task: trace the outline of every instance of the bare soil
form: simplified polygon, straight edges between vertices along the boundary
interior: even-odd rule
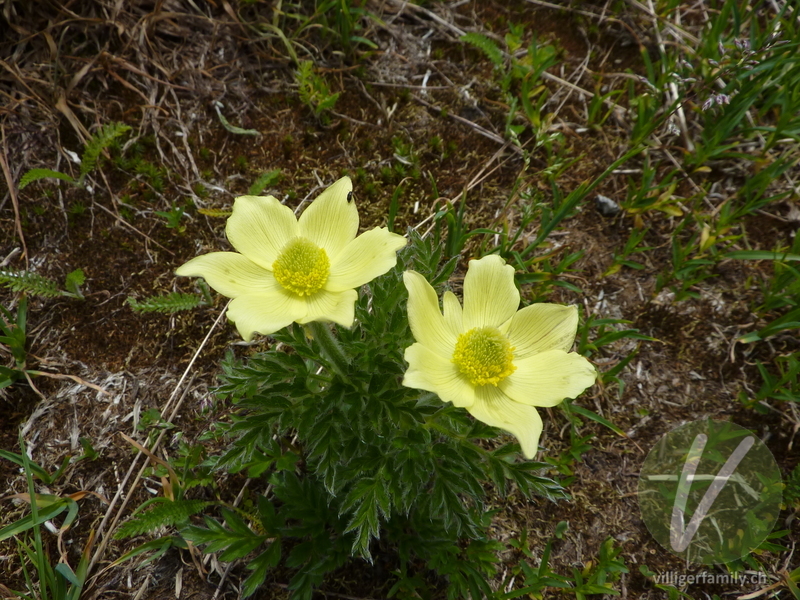
[[[363,228],[384,224],[392,193],[404,181],[396,227],[430,226],[432,214],[466,194],[468,227],[495,227],[519,222],[517,188],[550,189],[540,170],[549,164],[543,153],[534,154],[529,169],[503,136],[507,108],[485,55],[459,41],[459,30],[502,36],[510,23],[525,23],[526,35],[557,46],[559,63],[552,73],[588,91],[622,84],[617,73],[644,71],[639,48],[654,44],[649,20],[634,8],[616,7],[615,18],[596,18],[522,1],[432,3],[419,7],[397,1],[365,3],[381,20],[363,20],[360,34],[378,45],[343,54],[321,27],[303,30],[290,40],[300,58],[311,57],[333,92],[341,93],[333,112],[322,121],[299,98],[292,63],[284,44],[261,23],[273,23],[275,7],[265,2],[168,0],[164,2],[93,0],[27,2],[10,0],[0,4],[0,126],[7,176],[0,180],[0,256],[3,269],[27,269],[61,282],[75,268],[86,272],[85,300],[30,298],[28,324],[29,367],[78,380],[40,376],[0,392],[0,448],[17,452],[20,427],[32,459],[49,470],[82,453],[81,438],[89,441],[98,457],[74,462],[47,494],[94,493],[81,499],[78,520],[64,536],[66,559],[74,565],[127,474],[136,450],[121,434],[144,443],[150,431],[137,427],[148,409],[162,410],[172,396],[182,401],[161,450],[162,459],[175,454],[179,439],[192,443],[213,420],[224,420],[230,408],[212,395],[220,362],[227,350],[243,356],[267,347],[267,339],[246,346],[228,323],[212,326],[226,302],[216,294],[214,305],[175,315],[133,313],[125,298],[194,290],[192,282],[174,275],[175,268],[200,253],[228,248],[222,218],[204,215],[198,209],[226,209],[264,172],[280,169],[282,178],[267,190],[294,208],[345,172],[353,177]],[[616,539],[629,570],[617,586],[623,598],[664,598],[638,570],[642,564],[657,572],[686,569],[652,539],[641,520],[635,494],[638,471],[649,448],[662,434],[687,421],[709,417],[731,420],[758,433],[787,474],[799,462],[793,440],[800,424],[797,413],[781,405],[761,415],[736,400],[741,389],[752,395],[760,383],[755,365],[798,348],[797,339],[779,336],[769,345],[745,347],[732,341],[755,326],[752,310],[771,265],[724,262],[697,289],[700,298],[678,302],[656,288],[656,277],[669,264],[671,223],[667,214],[646,214],[650,251],[644,268],[604,275],[633,229],[632,216],[603,217],[588,201],[539,252],[586,251],[569,276],[583,293],[555,287],[551,301],[581,304],[586,315],[625,319],[655,341],[638,343],[638,354],[622,375],[625,390],[592,388],[578,402],[611,420],[628,435],[621,437],[590,421],[581,430],[593,447],[574,467],[570,501],[555,503],[518,496],[497,499],[496,536],[505,541],[527,528],[534,552],[540,554],[559,521],[569,522],[569,532],[554,545],[551,568],[566,575],[587,565],[607,536]],[[236,598],[243,565],[198,564],[177,549],[141,571],[133,561],[115,567],[111,563],[134,545],[111,539],[91,577],[85,598]],[[626,149],[629,122],[612,117],[600,128],[583,128],[586,97],[549,79],[547,109],[575,164],[558,181],[565,191],[599,174]],[[49,179],[16,191],[20,176],[33,167],[79,173],[70,153],[80,153],[88,133],[113,120],[132,126],[121,147],[110,150],[82,188]],[[319,597],[383,598],[389,590],[392,564],[356,563],[326,581]],[[767,249],[790,244],[798,224],[778,218],[787,208],[781,204],[745,223],[751,247]],[[27,507],[7,497],[27,491],[24,475],[8,461],[0,460],[0,527],[20,519]],[[570,448],[569,426],[561,411],[548,410],[542,443],[552,457]],[[19,590],[25,584],[14,542],[0,542],[0,584]],[[594,357],[603,371],[622,359],[636,344],[627,340]],[[625,200],[628,174],[610,176],[597,191],[617,201]],[[277,571],[256,598],[284,598],[289,574]],[[133,489],[126,514],[162,489],[154,478]],[[218,481],[215,493],[233,499],[246,481],[232,478]],[[798,565],[791,554],[760,556],[773,571]],[[160,170],[160,180],[118,160],[135,155]],[[186,207],[180,228],[170,228],[156,212]],[[258,136],[232,134],[221,125],[214,103],[234,126],[259,131]],[[795,542],[800,532],[789,511],[780,518]],[[688,591],[720,594],[741,591],[717,585]],[[20,295],[2,289],[2,306],[16,306]],[[56,536],[48,533],[45,541],[54,561],[59,553]],[[579,10],[601,15],[605,5],[587,2]],[[503,557],[506,570],[524,558],[511,551]],[[177,385],[199,348],[186,380]],[[476,247],[469,245],[460,272]]]

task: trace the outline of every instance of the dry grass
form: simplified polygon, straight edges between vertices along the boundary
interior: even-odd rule
[[[202,215],[197,209],[225,209],[264,172],[280,168],[283,178],[270,191],[296,206],[344,171],[355,177],[363,227],[383,223],[395,185],[407,177],[396,224],[427,228],[435,211],[466,194],[468,228],[519,224],[523,190],[551,191],[540,170],[552,165],[541,149],[522,159],[537,140],[523,137],[518,147],[505,137],[506,106],[489,61],[458,39],[464,32],[481,31],[497,40],[509,22],[520,22],[559,50],[558,66],[546,73],[548,131],[563,133],[563,154],[577,161],[558,178],[565,191],[597,176],[627,148],[632,122],[624,101],[606,103],[610,116],[600,128],[585,128],[587,107],[598,90],[622,88],[644,70],[639,47],[656,52],[667,44],[694,44],[702,34],[704,3],[684,9],[682,22],[660,23],[650,7],[634,2],[612,8],[599,2],[559,8],[540,0],[415,4],[374,0],[365,5],[378,19],[363,19],[360,34],[379,46],[344,54],[320,26],[299,28],[283,39],[275,26],[293,21],[265,2],[169,0],[122,2],[115,0],[8,0],[0,5],[0,157],[5,179],[0,185],[0,258],[3,268],[30,269],[59,281],[77,267],[87,272],[86,300],[30,300],[28,341],[32,364],[48,373],[75,376],[103,391],[65,379],[36,378],[39,395],[23,384],[3,391],[0,397],[0,448],[16,451],[19,426],[35,461],[53,471],[65,456],[81,455],[81,438],[88,439],[100,457],[75,463],[49,493],[95,492],[82,500],[78,522],[64,536],[66,557],[73,565],[93,530],[92,571],[84,598],[233,597],[242,573],[196,551],[170,555],[141,571],[133,563],[111,564],[133,545],[112,540],[114,526],[144,500],[163,492],[163,482],[145,477],[149,459],[136,448],[148,442],[152,456],[164,460],[177,455],[179,439],[194,441],[210,420],[224,420],[229,407],[211,403],[216,370],[225,351],[252,353],[220,319],[223,302],[181,316],[134,315],[124,299],[191,288],[172,274],[175,268],[196,254],[224,247],[223,220]],[[720,262],[715,277],[697,284],[698,298],[679,302],[656,289],[656,277],[669,263],[673,222],[663,213],[643,215],[649,229],[644,269],[605,274],[633,229],[633,215],[604,218],[587,204],[543,245],[540,253],[586,252],[567,276],[582,292],[555,287],[553,301],[582,304],[585,315],[626,319],[657,342],[643,343],[623,376],[625,392],[596,387],[582,404],[617,424],[627,438],[590,423],[580,429],[594,447],[573,466],[572,501],[556,505],[519,497],[497,498],[496,538],[507,541],[525,527],[538,553],[559,520],[571,523],[569,533],[555,546],[551,566],[564,572],[591,559],[606,536],[615,537],[630,571],[618,585],[623,598],[662,598],[639,572],[639,564],[657,571],[683,568],[648,535],[635,504],[636,475],[647,450],[660,435],[684,421],[708,417],[733,419],[764,437],[786,473],[798,463],[794,440],[800,424],[795,405],[779,405],[763,416],[740,406],[738,392],[759,387],[755,364],[797,349],[797,340],[787,335],[755,350],[732,341],[754,327],[759,281],[769,276],[767,265]],[[33,167],[78,174],[72,157],[99,127],[114,120],[132,126],[124,151],[160,170],[160,179],[107,157],[83,189],[53,182],[35,183],[17,193],[20,176]],[[748,242],[755,248],[772,249],[778,240],[789,243],[798,226],[796,194],[747,218]],[[298,98],[291,55],[313,61],[339,99],[327,122],[318,121]],[[333,577],[324,595],[339,598],[383,597],[391,573],[361,565]],[[702,123],[696,112],[676,112],[677,135],[648,151],[653,163],[679,165]],[[683,173],[676,193],[686,197],[707,184],[727,195],[750,174],[732,161],[711,173]],[[569,427],[561,413],[550,410],[543,441],[552,457],[571,448]],[[621,202],[643,165],[639,158],[605,180],[597,192]],[[23,583],[14,544],[0,542],[0,583],[16,589]],[[156,432],[137,427],[148,409],[159,409],[176,428]],[[0,461],[0,490],[25,492],[24,476]],[[233,500],[252,482],[230,477],[218,480],[214,493]],[[603,369],[621,360],[636,344],[624,340],[595,358]],[[792,552],[761,557],[773,574],[797,564]],[[181,229],[169,229],[157,214],[187,205]],[[287,578],[278,571],[259,598],[283,597]],[[22,517],[26,508],[2,500],[0,527]],[[257,136],[230,134],[217,117],[216,102],[232,125],[260,132]],[[774,186],[792,190],[796,167]],[[790,546],[798,540],[797,523],[787,518]],[[506,573],[521,557],[511,552],[503,557]],[[14,304],[14,294],[2,292],[3,306]],[[536,223],[520,239],[534,239]],[[479,252],[476,237],[466,253]],[[59,555],[53,535],[48,550]]]

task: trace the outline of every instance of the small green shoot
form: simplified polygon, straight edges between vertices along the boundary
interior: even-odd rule
[[[130,131],[130,127],[120,123],[109,123],[98,130],[89,140],[85,146],[81,161],[79,176],[76,180],[67,174],[48,169],[31,169],[24,174],[19,183],[19,190],[23,189],[31,183],[42,179],[53,178],[67,181],[79,187],[83,187],[87,175],[95,169],[101,153],[110,146],[117,138]]]
[[[25,600],[78,600],[88,573],[89,560],[93,541],[92,534],[81,554],[77,568],[73,570],[65,560],[59,561],[54,568],[43,543],[41,525],[67,510],[68,513],[60,529],[62,533],[77,519],[78,507],[77,501],[85,496],[88,492],[79,492],[66,496],[58,496],[47,494],[37,494],[33,483],[34,469],[27,453],[23,437],[20,432],[19,439],[21,450],[19,456],[22,461],[22,466],[27,478],[28,494],[17,495],[30,503],[31,514],[5,527],[0,530],[0,541],[15,536],[20,556],[23,572],[28,593],[12,592],[17,596]],[[19,534],[32,530],[33,540],[32,544],[24,540]],[[35,581],[32,576],[31,568],[38,576]]]
[[[15,292],[21,292],[36,296],[51,298],[63,296],[72,298],[85,299],[80,288],[85,282],[85,276],[81,268],[67,274],[65,281],[65,290],[60,289],[57,283],[53,280],[33,272],[27,271],[4,270],[0,271],[0,283]]]
[[[553,539],[549,539],[540,557],[535,556],[528,548],[527,537],[527,530],[523,530],[519,540],[512,540],[508,543],[532,562],[539,562],[538,567],[534,568],[528,561],[522,560],[511,571],[522,587],[494,596],[499,600],[509,600],[520,597],[541,598],[547,597],[547,589],[562,590],[574,595],[577,600],[586,600],[587,596],[598,594],[620,595],[613,585],[625,574],[629,572],[625,564],[619,557],[623,549],[615,546],[613,538],[608,538],[601,544],[597,558],[589,561],[582,570],[573,567],[571,576],[565,576],[555,573],[549,565],[555,541],[563,538],[568,529],[568,523],[561,521],[556,527]]]
[[[182,293],[180,292],[173,292],[169,294],[160,296],[152,296],[140,301],[132,297],[128,297],[126,301],[134,312],[148,313],[155,312],[169,314],[190,310],[211,304],[210,294],[207,290],[203,295]]]
[[[749,394],[744,390],[739,391],[739,399],[746,407],[753,408],[763,413],[768,411],[763,405],[768,400],[775,400],[781,402],[787,402],[800,403],[800,351],[786,355],[777,357],[774,362],[774,372],[772,372],[761,362],[755,363],[763,382],[755,394]]]
[[[4,450],[0,450],[0,458],[8,460],[16,464],[21,467],[25,467],[30,469],[33,476],[47,486],[51,486],[57,483],[71,462],[71,457],[65,456],[60,467],[55,472],[51,473],[30,459],[27,460],[19,454]]]
[[[642,229],[634,228],[631,233],[623,249],[618,252],[614,252],[612,265],[604,272],[604,277],[617,273],[623,267],[639,270],[645,269],[645,265],[629,258],[635,254],[648,252],[654,249],[653,247],[644,247],[640,246],[648,232],[648,229]]]
[[[794,467],[794,468],[787,478],[786,481],[784,491],[784,501],[788,507],[800,507],[800,463]]]
[[[245,129],[232,125],[222,113],[220,109],[224,106],[219,102],[215,102],[214,105],[219,119],[224,128],[231,133],[238,135],[244,135],[259,136],[262,134],[258,131],[253,129]]]
[[[505,38],[507,51],[502,50],[492,39],[480,33],[472,32],[463,35],[461,40],[481,50],[494,66],[500,78],[500,85],[509,106],[506,128],[507,137],[517,145],[522,146],[519,137],[526,127],[515,123],[517,115],[521,113],[537,137],[543,142],[546,136],[544,134],[549,125],[547,116],[542,113],[549,94],[546,87],[541,83],[541,79],[546,70],[554,66],[557,61],[555,48],[549,44],[540,45],[536,39],[532,39],[526,50],[523,46],[524,31],[522,26],[511,24],[510,31]]]
[[[323,77],[317,74],[311,61],[301,61],[295,73],[295,77],[298,88],[299,95],[302,102],[313,111],[314,115],[319,119],[326,118],[326,112],[332,110],[339,97],[340,93],[331,93]]]
[[[26,338],[27,299],[23,296],[18,305],[16,318],[5,307],[0,306],[1,315],[0,320],[0,344],[10,352],[14,361],[13,367],[0,366],[0,389],[10,386],[17,381],[26,377],[26,363],[27,359]]]
[[[181,225],[181,220],[186,211],[186,207],[180,206],[174,204],[169,211],[155,211],[155,214],[165,219],[167,228],[175,229],[181,234],[186,228]]]
[[[352,54],[356,46],[364,46],[372,50],[377,50],[378,46],[371,40],[357,33],[363,28],[362,21],[369,19],[382,26],[382,21],[375,15],[358,3],[351,0],[318,0],[314,3],[315,11],[310,20],[319,24],[326,36],[332,39],[337,47],[339,47],[348,55]]]
[[[280,169],[274,170],[262,173],[254,183],[250,187],[248,191],[248,195],[258,196],[263,192],[265,188],[272,186],[280,181],[282,174]]]

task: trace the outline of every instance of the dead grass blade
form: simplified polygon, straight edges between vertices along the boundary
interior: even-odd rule
[[[103,557],[108,544],[111,539],[111,534],[122,517],[129,501],[134,495],[134,491],[143,477],[147,465],[142,465],[130,486],[126,489],[127,483],[138,464],[140,457],[146,455],[140,450],[134,457],[124,479],[120,484],[97,530],[97,536],[102,538],[98,547],[91,559],[87,572],[87,576]],[[229,302],[219,314],[195,352],[162,410],[162,414],[169,412],[166,420],[173,420],[181,406],[191,386],[194,374],[183,390],[178,400],[178,394],[191,371],[197,359],[210,339],[211,335],[222,321],[228,306]],[[153,455],[166,436],[167,431],[163,430],[148,451]],[[125,498],[117,509],[116,505],[125,492]],[[103,536],[107,526],[109,531]],[[88,588],[92,585],[90,581]]]
[[[11,199],[15,217],[15,228],[19,237],[23,249],[23,253],[26,263],[26,269],[29,269],[29,258],[24,235],[22,229],[19,206],[18,198],[16,194],[16,188],[9,167],[8,160],[7,141],[4,126],[0,125],[0,133],[2,137],[2,152],[0,155],[0,167],[2,167],[3,172]]]

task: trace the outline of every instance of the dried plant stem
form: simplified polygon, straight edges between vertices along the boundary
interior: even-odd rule
[[[2,167],[3,173],[6,180],[7,186],[12,202],[15,218],[15,226],[23,249],[23,253],[26,263],[26,269],[29,269],[29,258],[26,244],[21,224],[19,205],[14,183],[8,164],[7,142],[5,132],[5,127],[0,126],[0,132],[2,135],[2,153],[0,153],[0,167]]]
[[[133,493],[143,476],[147,463],[141,466],[133,482],[127,490],[127,494],[118,509],[114,510],[116,504],[122,495],[128,480],[136,467],[139,459],[145,455],[140,450],[134,458],[126,474],[110,504],[97,531],[97,537],[102,539],[90,562],[87,573],[91,573],[93,568],[103,556],[112,532],[121,518],[129,500],[133,497]],[[193,373],[189,384],[184,388],[179,400],[171,407],[176,398],[184,382],[189,375],[195,362],[225,314],[229,303],[228,303],[219,315],[198,347],[162,410],[162,414],[169,412],[167,420],[174,419],[191,385],[195,375]],[[162,442],[167,433],[165,429],[159,435],[149,450],[153,454]],[[108,534],[102,536],[110,519],[111,521]]]

